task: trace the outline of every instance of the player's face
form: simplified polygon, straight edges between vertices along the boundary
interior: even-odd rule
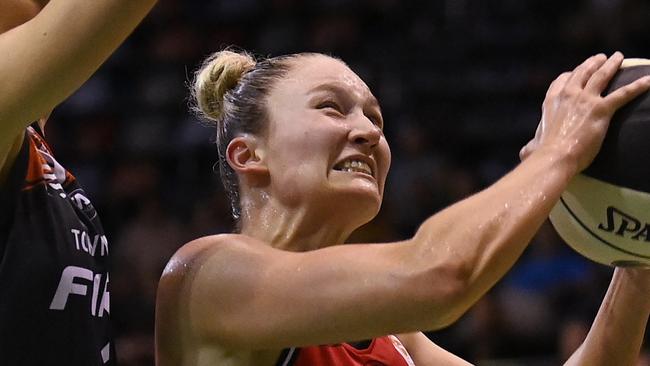
[[[5,32],[26,22],[35,16],[40,11],[40,7],[36,2],[29,0],[4,0],[0,2],[0,34]]]
[[[267,137],[267,159],[272,181],[287,203],[299,205],[307,201],[316,202],[320,206],[333,204],[337,208],[352,210],[367,221],[376,215],[382,200],[385,181],[390,163],[390,149],[382,131],[383,122],[379,105],[365,83],[341,61],[325,56],[302,56],[293,61],[292,70],[275,85],[268,98],[269,126]]]

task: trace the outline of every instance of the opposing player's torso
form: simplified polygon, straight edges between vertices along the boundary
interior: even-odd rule
[[[14,167],[3,189],[0,246],[0,354],[2,364],[113,365],[115,356],[111,342],[109,321],[110,303],[108,265],[109,245],[94,207],[73,176],[58,163],[41,137],[30,127]]]

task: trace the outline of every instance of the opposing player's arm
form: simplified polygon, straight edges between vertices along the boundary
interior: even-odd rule
[[[596,366],[601,365],[636,365],[650,311],[650,269],[630,269],[616,268],[611,283],[586,339],[565,364],[573,366],[582,365]]]
[[[45,115],[74,91],[101,65],[135,27],[154,4],[156,0],[51,0],[33,19],[0,35],[0,124],[0,168],[5,165],[10,149],[25,126]]]
[[[45,4],[36,1],[24,0],[3,0],[0,4],[0,28],[0,33],[4,32],[21,24],[34,17]]]

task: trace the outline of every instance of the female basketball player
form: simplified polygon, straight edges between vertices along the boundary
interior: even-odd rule
[[[350,233],[373,218],[379,210],[392,154],[382,132],[384,123],[378,102],[364,82],[340,60],[319,54],[290,55],[256,62],[245,54],[222,51],[207,60],[197,75],[194,91],[198,107],[207,119],[217,124],[217,140],[221,172],[239,225],[239,233],[204,237],[184,245],[170,261],[159,284],[157,311],[157,361],[159,365],[466,365],[464,361],[431,343],[420,331],[439,329],[453,322],[471,306],[514,264],[573,176],[588,165],[597,152],[615,110],[650,87],[650,78],[641,79],[603,98],[599,96],[623,60],[622,54],[592,56],[570,73],[564,73],[551,84],[543,105],[543,116],[535,137],[522,151],[523,162],[491,187],[425,220],[413,238],[397,243],[343,245]],[[638,353],[650,308],[650,274],[639,270],[617,269],[600,311],[587,339],[568,363],[591,365],[631,365]]]
[[[42,131],[49,112],[83,83],[117,47],[134,28],[154,4],[154,0],[53,0],[49,1],[3,0],[0,4],[0,175],[0,365],[113,365],[116,359],[109,326],[110,300],[107,269],[108,243],[95,210],[74,177],[56,161],[44,140]]]

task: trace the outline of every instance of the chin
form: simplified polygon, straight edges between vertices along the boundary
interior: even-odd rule
[[[375,186],[375,190],[355,189],[348,189],[340,191],[333,197],[329,200],[334,204],[333,211],[338,215],[345,213],[355,221],[359,221],[359,227],[370,221],[378,214],[382,203],[382,195],[378,193]]]

